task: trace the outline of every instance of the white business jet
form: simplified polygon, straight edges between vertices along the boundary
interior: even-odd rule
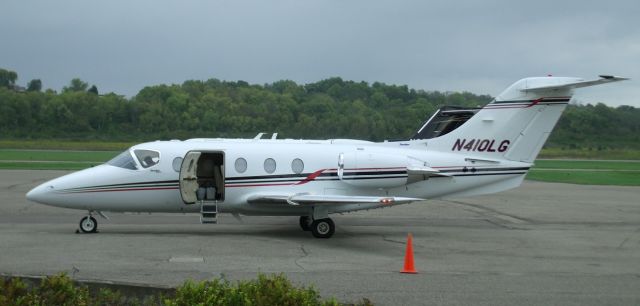
[[[103,212],[146,212],[201,213],[201,223],[216,223],[218,214],[277,216],[300,216],[300,226],[318,238],[329,238],[334,234],[335,226],[330,214],[385,207],[436,198],[469,196],[499,192],[519,186],[572,96],[573,89],[624,80],[620,77],[602,75],[599,79],[586,81],[578,78],[556,77],[525,78],[513,84],[484,107],[475,109],[446,107],[437,111],[410,140],[375,142],[339,139],[327,140],[305,140],[262,138],[263,132],[253,139],[198,139],[149,142],[133,146],[105,164],[66,175],[41,184],[27,193],[28,199],[42,204],[89,211],[81,220],[79,230],[86,233],[97,231],[97,222],[93,214],[104,216]]]

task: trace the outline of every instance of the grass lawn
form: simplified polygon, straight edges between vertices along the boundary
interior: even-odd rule
[[[94,141],[76,141],[49,139],[44,139],[40,140],[0,140],[0,149],[17,149],[24,150],[28,149],[37,150],[56,150],[79,151],[122,151],[135,144],[143,142],[144,141],[134,142],[116,142]]]
[[[96,165],[101,164],[99,163],[75,162],[57,162],[53,161],[49,162],[18,162],[14,161],[8,162],[4,161],[0,161],[0,169],[8,169],[31,170],[81,170]]]
[[[640,186],[640,172],[601,171],[552,171],[536,170],[534,167],[527,176],[527,179],[540,181],[578,184],[595,185],[611,185],[634,186]]]
[[[539,158],[569,159],[595,159],[606,160],[604,159],[613,160],[640,160],[640,150],[636,149],[612,149],[598,150],[576,149],[545,148],[544,148],[540,153]]]
[[[114,151],[66,151],[44,150],[14,150],[0,149],[0,161],[66,161],[87,162],[102,163],[116,156],[120,152]]]
[[[640,162],[636,161],[617,161],[595,160],[536,160],[535,165],[527,175],[527,179],[542,181],[594,185],[611,185],[640,186]]]
[[[536,160],[535,163],[534,169],[582,169],[613,170],[636,170],[640,171],[640,161],[635,162],[633,161],[607,161],[599,160],[595,161],[589,160]]]
[[[22,150],[0,149],[0,169],[16,169],[39,170],[79,170],[104,163],[117,155],[119,151],[71,151],[49,150]]]

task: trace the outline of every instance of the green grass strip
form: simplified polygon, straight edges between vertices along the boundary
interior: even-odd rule
[[[120,152],[114,151],[66,151],[44,150],[14,150],[0,149],[0,161],[70,161],[102,163],[116,156]]]
[[[63,162],[65,163],[57,162],[23,162],[9,161],[11,162],[0,161],[0,169],[28,170],[79,170],[91,167],[97,165],[102,164],[100,163],[74,162]]]
[[[534,169],[586,169],[609,170],[640,170],[640,162],[630,161],[608,161],[572,160],[536,160],[535,163]]]
[[[136,142],[119,142],[97,141],[76,141],[66,140],[44,139],[42,140],[0,140],[0,149],[23,149],[46,150],[70,150],[93,151],[122,151],[134,145],[144,141]]]
[[[545,148],[540,153],[539,158],[556,158],[579,159],[599,159],[606,160],[604,159],[615,160],[640,160],[640,150],[634,149],[610,149],[600,150],[578,149]]]
[[[609,185],[632,186],[640,186],[640,172],[604,171],[548,171],[532,169],[527,176],[527,179],[540,181],[578,184],[591,185]]]

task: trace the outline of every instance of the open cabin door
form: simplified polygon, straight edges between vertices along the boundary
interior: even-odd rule
[[[185,156],[182,163],[179,178],[181,196],[185,204],[193,204],[197,201],[196,194],[197,190],[199,186],[197,179],[197,165],[201,152],[188,152]]]
[[[193,204],[197,202],[203,203],[207,202],[216,203],[224,201],[225,191],[225,171],[224,152],[220,151],[190,151],[184,156],[179,177],[181,196],[185,204]]]

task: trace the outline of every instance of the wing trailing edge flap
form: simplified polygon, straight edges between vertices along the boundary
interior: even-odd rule
[[[258,194],[250,196],[247,201],[250,203],[259,203],[288,204],[296,206],[299,205],[330,205],[353,204],[375,203],[392,205],[397,204],[402,204],[425,200],[420,198],[398,197],[383,197],[361,196],[329,195],[314,195],[304,193],[306,194]]]

